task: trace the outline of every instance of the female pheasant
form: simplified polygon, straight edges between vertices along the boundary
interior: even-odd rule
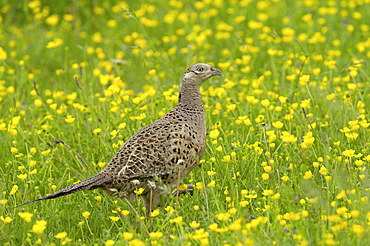
[[[164,192],[163,185],[172,190],[179,186],[180,182],[197,166],[204,153],[206,146],[206,130],[204,110],[200,93],[200,85],[212,76],[223,76],[221,71],[208,64],[202,63],[196,63],[186,70],[182,78],[182,82],[178,105],[158,120],[144,127],[131,137],[125,143],[102,171],[92,177],[43,197],[25,203],[20,206],[36,201],[51,199],[71,194],[82,190],[99,188],[106,191],[110,194],[131,200],[136,196],[135,191],[143,187],[142,195],[147,212],[151,210],[151,205],[160,205],[162,197],[168,196],[168,192]]]

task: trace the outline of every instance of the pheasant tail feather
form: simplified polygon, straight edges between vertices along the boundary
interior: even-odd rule
[[[18,207],[37,201],[42,200],[54,199],[55,198],[68,195],[77,192],[88,189],[94,189],[99,187],[106,183],[107,183],[111,182],[109,178],[105,176],[101,173],[98,173],[98,174],[92,177],[70,186],[57,191],[53,193],[43,197],[27,202],[17,206]]]

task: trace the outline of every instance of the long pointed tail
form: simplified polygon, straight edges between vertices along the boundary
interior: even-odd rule
[[[100,187],[102,184],[111,182],[111,180],[101,173],[98,173],[98,174],[92,177],[70,186],[57,191],[53,193],[43,197],[27,202],[17,206],[18,207],[37,201],[42,200],[54,199],[55,198],[68,195],[77,192],[88,189],[94,189]]]

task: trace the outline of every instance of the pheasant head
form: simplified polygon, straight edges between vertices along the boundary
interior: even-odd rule
[[[208,79],[213,76],[223,76],[223,75],[221,71],[213,67],[212,65],[204,63],[195,63],[187,69],[187,70],[184,74],[182,81],[183,85],[187,84],[195,86],[199,86]]]

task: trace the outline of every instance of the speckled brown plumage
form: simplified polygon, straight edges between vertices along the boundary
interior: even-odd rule
[[[131,199],[135,196],[135,191],[141,188],[145,189],[142,194],[146,208],[149,212],[149,205],[152,197],[152,205],[160,205],[162,196],[168,195],[163,192],[163,185],[167,186],[168,190],[173,190],[189,173],[198,163],[204,153],[206,145],[206,131],[204,111],[199,89],[202,83],[211,77],[217,75],[222,76],[221,72],[209,64],[201,63],[195,63],[184,74],[177,107],[172,110],[155,122],[142,128],[127,141],[102,171],[94,176],[46,196],[26,203],[25,204],[40,200],[52,199],[83,190],[99,188],[119,197]]]

